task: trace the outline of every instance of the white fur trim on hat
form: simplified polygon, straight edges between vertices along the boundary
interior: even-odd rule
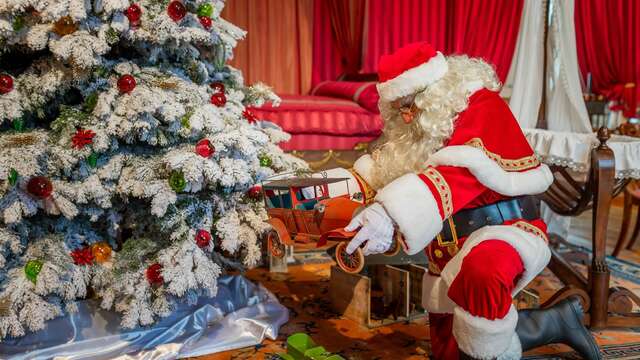
[[[474,176],[478,181],[488,188],[501,194],[507,196],[533,195],[543,193],[550,186],[554,179],[553,175],[548,166],[544,164],[542,164],[536,168],[521,172],[507,172],[496,162],[487,156],[483,150],[469,145],[457,145],[444,147],[429,157],[428,163],[433,166],[451,166],[467,168]]]
[[[380,190],[375,198],[377,202],[381,203],[388,213],[398,226],[405,239],[405,253],[413,255],[423,250],[442,229],[442,220],[436,200],[427,185],[415,174],[406,174],[393,181]]]
[[[453,311],[456,305],[448,296],[448,285],[444,282],[440,276],[435,276],[425,272],[422,282],[422,307],[430,313],[449,314],[453,313]]]
[[[441,52],[436,52],[438,53],[426,62],[413,68],[407,70],[394,78],[378,84],[377,87],[380,98],[386,101],[392,101],[401,97],[413,94],[424,89],[442,78],[448,70],[448,64],[446,59]]]
[[[441,277],[445,283],[450,287],[460,271],[464,258],[471,252],[474,247],[487,240],[500,240],[505,242],[512,246],[517,252],[521,259],[524,267],[524,271],[518,282],[512,292],[513,297],[538,275],[546,266],[549,262],[551,257],[551,253],[547,244],[544,239],[538,236],[521,229],[514,225],[496,225],[492,226],[486,226],[473,232],[467,239],[460,250],[446,265],[442,271]]]
[[[461,351],[474,358],[481,359],[493,359],[497,358],[502,359],[516,360],[521,358],[521,346],[515,331],[517,325],[518,317],[515,307],[512,304],[509,310],[505,317],[501,319],[491,320],[482,317],[474,316],[460,307],[456,306],[453,319],[452,332]],[[514,344],[514,336],[517,343],[518,344]]]
[[[370,154],[365,154],[358,158],[353,165],[353,169],[371,186],[371,173],[374,165],[374,161]]]

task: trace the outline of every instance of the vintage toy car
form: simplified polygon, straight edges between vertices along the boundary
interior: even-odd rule
[[[268,221],[273,229],[267,233],[267,246],[269,251],[273,256],[282,258],[285,254],[285,245],[293,245],[295,241],[305,243],[316,241],[318,247],[326,245],[330,241],[338,241],[335,255],[337,264],[345,271],[352,273],[362,270],[364,263],[364,256],[360,248],[352,254],[346,254],[346,244],[357,232],[348,232],[343,229],[357,212],[364,208],[361,202],[353,200],[349,194],[347,178],[331,178],[295,177],[293,178],[273,180],[262,185],[263,196],[269,217]],[[344,181],[347,186],[347,194],[333,197],[329,197],[329,184],[339,183]],[[395,241],[394,248],[389,251],[388,255],[396,255],[400,248]],[[313,196],[309,196],[309,192],[313,192]]]

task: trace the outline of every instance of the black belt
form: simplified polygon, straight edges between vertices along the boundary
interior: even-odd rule
[[[476,230],[488,225],[500,225],[509,220],[523,219],[530,221],[540,218],[539,204],[539,200],[532,196],[523,196],[476,208],[464,210],[460,211],[448,219],[444,221],[442,232],[437,236],[441,244],[447,244],[456,243],[458,238],[468,236]]]

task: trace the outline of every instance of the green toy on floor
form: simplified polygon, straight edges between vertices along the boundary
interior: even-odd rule
[[[287,342],[287,353],[278,354],[282,360],[345,360],[344,358],[338,355],[333,355],[326,351],[324,347],[317,345],[307,334],[301,333],[297,333],[288,337]]]

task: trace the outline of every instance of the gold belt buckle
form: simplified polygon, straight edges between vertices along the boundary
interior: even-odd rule
[[[457,246],[458,244],[458,238],[454,222],[453,221],[452,217],[447,218],[449,226],[452,235],[452,239],[447,241],[444,240],[443,235],[442,237],[443,232],[439,233],[437,236],[438,245],[445,247],[453,246]]]

